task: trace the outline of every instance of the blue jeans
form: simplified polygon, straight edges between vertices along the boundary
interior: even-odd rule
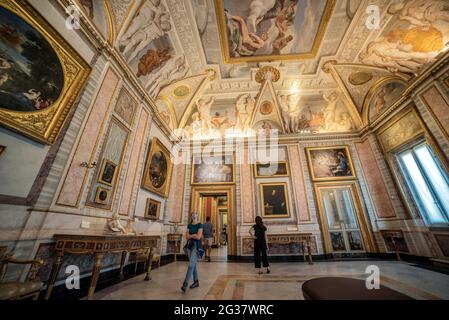
[[[193,278],[196,283],[198,280],[198,273],[197,268],[198,254],[197,249],[195,244],[191,250],[187,250],[187,252],[189,259],[189,265],[186,274],[184,282],[184,284],[188,284],[189,281],[193,273]]]

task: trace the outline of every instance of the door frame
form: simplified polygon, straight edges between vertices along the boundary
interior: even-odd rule
[[[227,251],[228,255],[237,255],[236,244],[237,244],[236,229],[236,222],[235,199],[235,186],[233,185],[224,186],[208,185],[203,185],[201,186],[192,186],[191,193],[191,197],[190,212],[200,212],[201,206],[201,198],[204,196],[213,196],[226,195],[228,200],[227,202],[228,218],[228,227],[227,225],[228,238]]]
[[[356,213],[356,217],[366,253],[373,253],[377,252],[371,228],[365,207],[362,203],[361,192],[357,182],[355,181],[344,181],[340,182],[328,182],[316,183],[314,186],[316,200],[318,209],[320,224],[324,246],[324,250],[326,254],[334,253],[328,227],[327,215],[323,207],[321,190],[326,189],[350,189],[354,204],[353,202]]]

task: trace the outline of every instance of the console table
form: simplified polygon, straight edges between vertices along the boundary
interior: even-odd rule
[[[268,244],[280,244],[301,243],[301,252],[303,256],[304,261],[306,261],[306,249],[307,251],[308,263],[313,264],[310,244],[312,240],[312,234],[298,234],[294,235],[267,235],[268,240]]]
[[[120,277],[123,278],[123,270],[127,252],[135,252],[148,251],[147,264],[146,281],[150,280],[151,264],[153,258],[153,254],[158,245],[160,238],[159,236],[120,235],[100,235],[96,236],[86,235],[63,235],[59,234],[54,236],[56,243],[55,248],[56,258],[50,276],[45,297],[45,301],[50,298],[54,285],[62,264],[63,258],[66,253],[83,255],[87,254],[91,254],[95,255],[95,261],[88,293],[87,300],[92,300],[100,273],[102,259],[106,253],[122,253],[120,269]]]
[[[170,254],[174,254],[174,260],[176,263],[177,259],[177,255],[180,254],[183,235],[181,234],[168,234],[167,237],[167,253]]]

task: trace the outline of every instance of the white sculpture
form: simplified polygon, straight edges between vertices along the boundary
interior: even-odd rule
[[[286,129],[288,133],[295,133],[299,132],[301,110],[298,104],[300,97],[298,94],[291,94],[289,95],[279,95],[281,109],[282,111],[282,115]]]
[[[137,57],[140,52],[152,42],[152,41],[161,37],[167,32],[171,30],[170,15],[160,0],[148,0],[145,1],[138,14],[132,21],[128,29],[120,41],[120,47],[125,47],[122,51],[123,55],[130,61]]]
[[[186,64],[185,56],[179,56],[171,59],[162,69],[156,76],[154,76],[152,82],[151,79],[148,86],[147,84],[147,89],[151,97],[155,99],[162,89],[171,84],[186,77],[189,70]]]
[[[120,233],[127,234],[125,227],[123,227],[120,221],[120,216],[117,214],[115,214],[110,221],[109,220],[107,227],[108,225],[109,230],[116,233]]]
[[[250,94],[245,94],[240,96],[237,100],[235,108],[237,120],[235,125],[236,129],[240,129],[240,130],[244,131],[248,128],[251,115],[254,109],[255,105],[255,101],[251,96]]]
[[[212,105],[215,101],[215,97],[211,97],[208,102],[207,100],[201,98],[196,103],[199,114],[199,119],[201,122],[201,126],[203,130],[203,131],[210,132],[212,128],[211,121],[211,107]]]

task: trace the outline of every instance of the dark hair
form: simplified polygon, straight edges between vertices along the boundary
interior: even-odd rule
[[[207,223],[208,222],[211,220],[210,216],[207,216],[206,219]]]
[[[257,226],[261,226],[263,225],[263,221],[261,217],[260,216],[256,216],[255,221],[255,222]]]

